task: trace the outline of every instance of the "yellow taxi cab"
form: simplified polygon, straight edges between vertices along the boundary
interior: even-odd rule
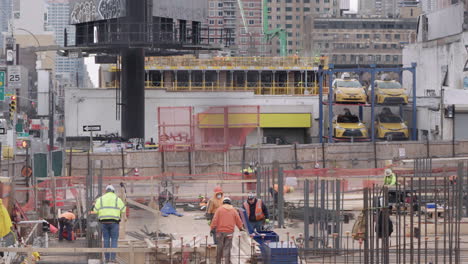
[[[408,139],[409,135],[409,130],[407,126],[400,116],[395,115],[390,112],[382,113],[377,116],[376,121],[376,137],[380,139],[392,140],[399,139]]]
[[[408,95],[406,94],[406,90],[402,87],[400,83],[396,81],[380,80],[374,81],[375,93],[375,103],[380,104],[408,104]],[[371,98],[370,95],[369,93],[369,98]]]
[[[352,138],[368,138],[368,131],[366,127],[360,120],[356,115],[353,115],[348,112],[342,115],[335,116],[332,123],[333,127],[333,136],[336,138],[343,138],[347,139]]]
[[[334,103],[366,103],[367,99],[367,95],[365,89],[359,81],[355,79],[352,79],[348,76],[344,75],[344,77],[340,79],[335,79],[333,82],[333,87]]]

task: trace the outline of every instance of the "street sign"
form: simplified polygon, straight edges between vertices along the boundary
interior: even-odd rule
[[[85,125],[87,126],[83,126],[83,131],[86,132],[97,132],[101,131],[101,125]]]
[[[8,66],[8,79],[7,77],[8,83],[8,87],[11,88],[21,88],[21,80],[22,82],[21,73],[21,66]]]
[[[4,128],[0,128],[0,135],[5,135],[6,133],[6,129]]]
[[[4,101],[5,99],[5,73],[4,71],[0,71],[0,101]]]

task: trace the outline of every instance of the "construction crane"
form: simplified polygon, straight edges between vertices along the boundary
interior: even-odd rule
[[[263,33],[267,42],[270,42],[273,38],[277,37],[279,38],[280,46],[280,56],[287,56],[287,34],[286,30],[281,28],[269,29],[268,8],[268,0],[263,0],[262,2],[263,8],[262,12],[263,20]]]
[[[255,48],[255,44],[253,39],[252,32],[250,32],[247,25],[243,7],[243,3],[242,0],[237,0],[243,24],[243,26],[246,32],[249,36],[249,46],[248,50],[249,56],[252,56],[254,52]]]

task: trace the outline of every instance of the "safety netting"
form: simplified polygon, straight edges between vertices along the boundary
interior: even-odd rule
[[[197,150],[226,151],[233,146],[241,146],[246,143],[246,137],[258,128],[260,124],[260,110],[259,106],[216,106],[212,107],[158,107],[159,150],[163,152],[172,151],[190,151]]]

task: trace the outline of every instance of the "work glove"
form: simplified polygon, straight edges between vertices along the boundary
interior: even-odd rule
[[[268,224],[270,223],[270,220],[269,219],[265,219],[265,223]]]
[[[210,227],[211,224],[211,220],[208,220],[208,224]]]

